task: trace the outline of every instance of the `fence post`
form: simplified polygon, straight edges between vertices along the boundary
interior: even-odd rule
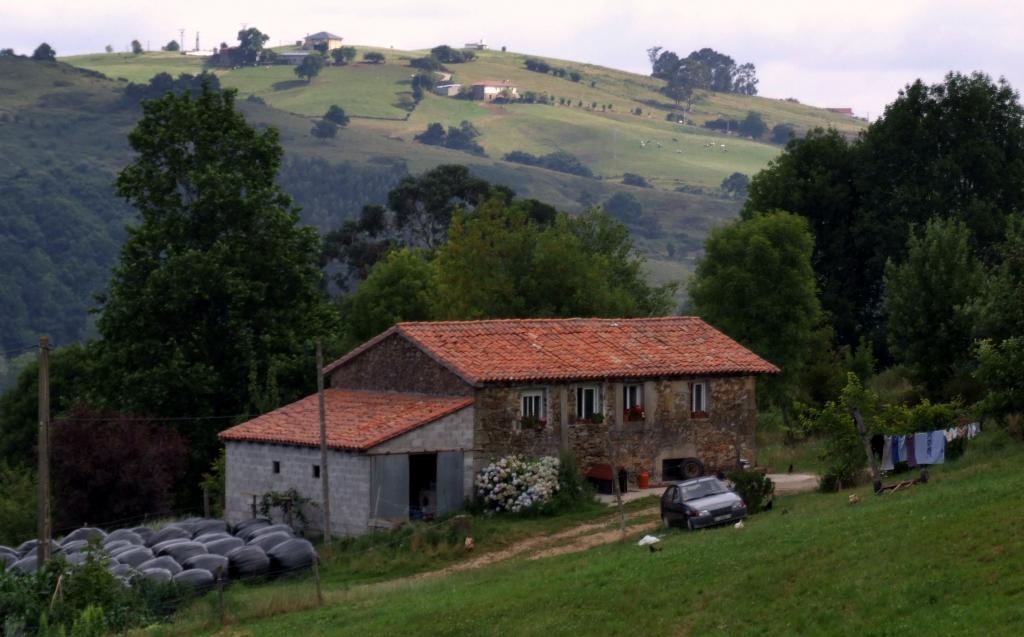
[[[251,508],[252,518],[257,518],[257,496],[253,493],[252,498]]]
[[[224,579],[223,566],[219,567],[218,568],[216,580],[217,582],[218,600],[219,614],[219,622],[222,627],[225,623],[224,589]]]
[[[315,555],[313,559],[313,565],[315,585],[318,605],[323,605],[323,600],[320,577],[319,564],[319,555]]]
[[[203,510],[205,518],[210,518],[210,505],[209,492],[208,488],[204,486],[203,489]]]

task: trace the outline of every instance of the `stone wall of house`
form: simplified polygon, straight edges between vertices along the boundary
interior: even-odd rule
[[[756,420],[755,381],[753,377],[721,377],[717,378],[683,378],[611,383],[600,385],[606,418],[602,423],[575,422],[577,383],[524,386],[488,386],[477,391],[475,432],[476,470],[495,458],[513,453],[532,455],[557,455],[564,446],[572,449],[582,469],[608,462],[609,436],[615,446],[617,463],[626,467],[633,484],[641,471],[648,471],[653,483],[661,481],[662,460],[676,458],[699,458],[709,472],[735,467],[736,447],[739,443],[743,459],[755,460],[754,431]],[[546,397],[546,424],[538,428],[526,428],[521,425],[520,408],[522,391],[544,389]],[[623,384],[643,385],[644,419],[630,420],[624,416]],[[690,384],[694,379],[707,383],[708,417],[692,418],[690,410]]]
[[[450,395],[468,395],[473,391],[462,379],[436,361],[399,334],[393,334],[332,371],[328,374],[330,387],[349,389],[405,392]]]
[[[319,448],[248,442],[226,442],[226,492],[225,517],[228,522],[235,523],[250,517],[253,496],[259,497],[270,491],[283,492],[293,488],[301,495],[317,503],[322,502],[322,480],[313,477],[313,466],[321,463]],[[330,473],[332,532],[339,535],[358,535],[367,532],[370,512],[370,459],[365,454],[330,450],[328,461]],[[317,531],[323,528],[322,507],[316,506],[303,509],[309,523],[308,530]],[[279,463],[280,472],[275,474],[272,467],[275,461]]]

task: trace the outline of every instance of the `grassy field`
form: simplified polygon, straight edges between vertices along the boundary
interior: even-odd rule
[[[549,59],[549,64],[582,74],[581,82],[525,70],[525,55],[484,50],[473,63],[449,65],[453,81],[468,85],[481,80],[509,80],[521,89],[567,100],[568,106],[513,104],[506,106],[488,105],[429,95],[408,118],[401,102],[410,100],[409,60],[427,52],[357,47],[359,55],[371,49],[385,53],[387,63],[376,65],[357,63],[342,67],[327,67],[313,82],[298,81],[289,65],[217,71],[224,86],[238,89],[242,96],[257,95],[277,109],[309,117],[321,116],[333,103],[342,106],[350,115],[397,120],[387,121],[355,119],[350,127],[408,143],[432,121],[454,126],[464,120],[472,121],[482,132],[480,142],[491,157],[499,158],[516,149],[539,154],[562,150],[575,154],[598,175],[607,180],[619,180],[626,171],[642,175],[658,188],[670,191],[683,184],[714,190],[731,172],[754,174],[779,153],[779,146],[717,133],[701,127],[705,121],[723,116],[742,119],[748,111],[760,112],[768,124],[787,123],[802,131],[814,126],[831,126],[851,136],[861,129],[863,123],[851,118],[791,102],[757,97],[699,92],[686,118],[692,122],[684,125],[668,123],[664,116],[676,107],[657,92],[662,82],[653,78],[589,64]],[[119,53],[66,57],[68,63],[139,82],[160,71],[197,73],[201,68],[201,60],[172,53],[148,53],[137,56]],[[420,149],[408,149],[407,154],[418,154]],[[639,107],[642,115],[632,114]]]
[[[330,606],[230,624],[219,632],[194,625],[195,633],[252,636],[406,634],[461,635],[543,635],[566,634],[623,635],[854,635],[959,634],[1020,635],[1024,622],[1024,535],[1019,531],[1024,515],[1018,503],[1024,486],[1024,447],[998,433],[988,433],[972,445],[962,459],[933,469],[931,483],[879,498],[860,488],[861,503],[853,507],[846,502],[850,492],[779,497],[774,511],[751,518],[743,531],[727,528],[691,534],[677,531],[664,534],[661,552],[652,553],[629,542],[537,561],[515,560],[438,579],[400,582],[390,586],[355,587],[331,597]]]

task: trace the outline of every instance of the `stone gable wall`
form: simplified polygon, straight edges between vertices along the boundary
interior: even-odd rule
[[[661,481],[662,459],[694,457],[703,461],[708,472],[735,467],[737,442],[741,447],[741,457],[755,461],[754,427],[756,422],[755,377],[695,378],[616,382],[601,386],[605,413],[611,415],[610,422],[598,423],[575,422],[577,387],[588,383],[570,383],[535,385],[488,386],[477,390],[475,428],[476,470],[498,457],[514,453],[529,455],[557,455],[563,446],[569,446],[582,468],[608,462],[608,430],[616,444],[617,463],[626,467],[633,485],[640,471],[649,471],[652,483]],[[544,388],[546,394],[547,422],[542,428],[522,428],[519,414],[522,391]],[[623,416],[623,384],[643,384],[645,419],[628,422]],[[690,381],[699,380],[707,383],[709,414],[707,418],[690,418]]]
[[[350,361],[332,370],[329,377],[329,385],[334,388],[364,390],[406,392],[445,395],[470,395],[473,389],[455,374],[435,361],[421,350],[399,334],[393,334]]]

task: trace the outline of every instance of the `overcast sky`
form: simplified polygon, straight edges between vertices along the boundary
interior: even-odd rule
[[[425,49],[441,43],[457,45],[482,38],[493,47],[507,46],[510,50],[605,65],[645,73],[650,71],[645,49],[657,44],[681,54],[707,46],[757,66],[761,96],[792,97],[816,106],[853,107],[859,115],[875,118],[903,85],[919,77],[934,83],[950,70],[983,70],[994,77],[1005,76],[1016,88],[1024,82],[1024,2],[917,0],[778,1],[720,0],[705,2],[658,0],[609,1],[601,0],[476,0],[472,2],[451,0],[304,0],[300,2],[265,1],[179,0],[160,2],[141,0],[0,0],[0,46],[27,53],[44,40],[62,55],[101,51],[107,43],[122,51],[134,37],[156,49],[186,28],[185,41],[191,49],[198,30],[203,49],[223,41],[234,42],[243,22],[271,35],[271,46],[292,41],[314,31],[327,30],[343,36],[347,43]]]

